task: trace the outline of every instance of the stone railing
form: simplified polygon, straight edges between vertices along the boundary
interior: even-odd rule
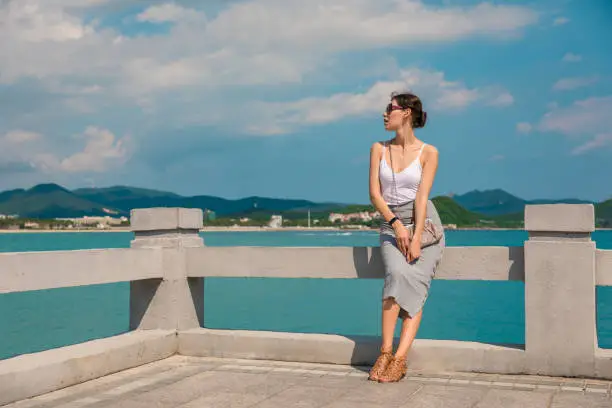
[[[133,210],[131,222],[135,236],[130,249],[114,249],[0,254],[0,294],[5,293],[116,282],[130,282],[130,332],[117,336],[16,357],[0,361],[0,404],[22,399],[167,357],[173,354],[347,364],[366,364],[374,362],[380,339],[331,335],[206,329],[204,318],[204,284],[207,277],[351,278],[383,278],[379,247],[315,247],[309,248],[265,247],[206,247],[198,234],[202,224],[202,211],[195,209],[157,208]],[[470,280],[516,280],[525,282],[525,347],[455,341],[416,339],[410,353],[410,366],[414,369],[485,372],[507,374],[519,373],[585,377],[612,378],[612,351],[597,347],[595,285],[612,285],[612,251],[597,250],[590,236],[595,227],[593,205],[527,205],[524,225],[530,236],[523,247],[447,247],[435,279]]]

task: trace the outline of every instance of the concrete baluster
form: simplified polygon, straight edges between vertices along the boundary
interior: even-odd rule
[[[134,281],[130,283],[130,329],[158,329],[183,330],[203,326],[203,278],[187,278],[185,260],[185,248],[200,247],[205,245],[198,233],[203,224],[203,212],[199,209],[173,208],[149,208],[147,209],[136,209],[131,212],[131,228],[135,235],[131,248],[158,248],[161,253],[161,259],[163,267],[163,278]]]
[[[568,376],[591,376],[594,371],[595,351],[597,347],[596,327],[595,272],[595,244],[591,239],[591,233],[594,229],[594,206],[587,204],[556,204],[552,205],[527,205],[525,211],[525,228],[530,235],[524,246],[525,270],[526,355],[528,372],[536,374]]]

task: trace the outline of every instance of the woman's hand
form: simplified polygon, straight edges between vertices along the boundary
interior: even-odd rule
[[[407,258],[408,262],[412,262],[416,260],[420,257],[421,249],[421,245],[420,238],[414,237],[410,242],[408,249]]]
[[[408,256],[408,251],[410,242],[408,230],[406,228],[399,220],[393,224],[393,228],[395,233],[396,240],[398,248],[404,256]]]

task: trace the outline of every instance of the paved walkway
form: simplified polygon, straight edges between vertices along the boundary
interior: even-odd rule
[[[263,408],[317,407],[334,408],[346,407],[355,408],[399,407],[422,408],[499,408],[571,408],[612,407],[610,392],[611,381],[582,380],[529,376],[503,376],[478,374],[409,372],[409,376],[397,384],[380,384],[367,381],[367,368],[331,365],[182,357],[178,356],[115,374],[31,399],[7,405],[3,408],[36,408],[40,407],[85,408],[160,408],[164,407],[203,408],[213,407],[234,408],[252,407]]]

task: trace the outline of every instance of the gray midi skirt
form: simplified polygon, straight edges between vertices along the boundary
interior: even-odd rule
[[[404,255],[398,249],[393,228],[387,222],[383,221],[380,228],[380,238],[381,254],[385,272],[384,276],[383,299],[393,297],[400,307],[411,317],[415,316],[422,308],[428,296],[431,282],[434,277],[436,269],[442,257],[445,246],[445,239],[444,234],[439,243],[421,249],[421,255],[417,260],[409,263]],[[396,206],[389,206],[404,225],[411,224],[414,206],[414,201]],[[442,228],[441,220],[433,203],[430,199],[427,204],[427,217]]]

